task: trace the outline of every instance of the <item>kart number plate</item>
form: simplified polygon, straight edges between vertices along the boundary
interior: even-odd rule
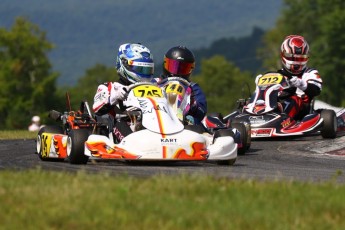
[[[282,82],[283,78],[283,76],[279,74],[267,74],[259,78],[258,84],[259,86],[266,85],[278,84]]]
[[[42,136],[42,140],[41,138],[42,143],[42,147],[41,152],[42,150],[41,154],[42,158],[48,158],[50,153],[50,149],[52,144],[52,140],[53,134],[49,133],[43,133]]]
[[[133,89],[134,96],[139,97],[158,97],[162,98],[163,96],[162,90],[159,87],[151,85],[141,85],[143,86],[139,86]]]

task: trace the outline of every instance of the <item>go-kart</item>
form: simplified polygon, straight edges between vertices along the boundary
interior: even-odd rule
[[[249,100],[241,99],[238,101],[239,106],[237,110],[222,118],[224,123],[245,122],[250,124],[252,138],[270,137],[293,136],[304,135],[314,133],[321,133],[323,138],[335,138],[338,129],[337,122],[337,117],[334,110],[326,109],[313,110],[313,103],[303,108],[300,119],[295,120],[290,118],[288,115],[283,112],[283,108],[281,102],[281,97],[287,95],[283,95],[283,90],[289,87],[289,78],[278,73],[273,72],[262,75],[257,81],[255,93],[251,96]]]
[[[232,135],[222,132],[217,132],[212,135],[203,135],[200,130],[192,126],[186,126],[180,121],[167,99],[165,91],[153,83],[141,82],[129,86],[127,99],[122,102],[127,109],[124,113],[116,113],[116,119],[122,119],[126,116],[130,121],[130,127],[134,128],[132,133],[125,137],[117,144],[111,131],[113,126],[108,122],[112,119],[97,119],[92,114],[87,103],[82,103],[81,109],[76,112],[70,111],[62,114],[56,111],[51,111],[49,116],[58,121],[62,121],[62,126],[45,126],[39,132],[37,138],[37,153],[42,160],[53,159],[66,159],[73,164],[86,164],[89,159],[110,159],[130,161],[214,161],[219,164],[233,165],[237,158],[237,146]]]
[[[230,126],[223,125],[217,120],[208,119],[207,125],[203,119],[202,124],[194,125],[194,121],[193,117],[189,116],[190,106],[192,94],[192,89],[189,81],[185,79],[180,77],[175,76],[165,78],[159,82],[160,87],[164,89],[167,95],[168,102],[171,106],[175,112],[179,120],[188,127],[194,127],[194,129],[198,130],[205,135],[219,135],[219,134],[232,136],[234,138],[237,145],[237,153],[242,156],[249,148],[251,140],[249,128],[243,123],[235,123]]]

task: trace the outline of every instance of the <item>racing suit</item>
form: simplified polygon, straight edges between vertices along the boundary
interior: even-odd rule
[[[201,124],[201,122],[205,116],[207,112],[207,104],[206,97],[201,88],[197,83],[193,82],[191,82],[192,93],[191,102],[191,107],[188,113],[188,115],[192,116],[194,119],[194,123],[197,125]]]
[[[290,78],[291,87],[284,89],[280,96],[279,96],[283,103],[283,111],[287,114],[293,119],[298,120],[304,117],[308,112],[310,108],[310,104],[314,97],[320,95],[322,88],[322,80],[317,70],[312,68],[306,67],[303,72],[296,76],[290,73],[283,69],[276,71],[279,73]]]
[[[124,137],[133,132],[129,125],[126,121],[119,119],[115,119],[116,114],[124,112],[126,108],[123,104],[123,100],[125,99],[128,85],[121,79],[117,82],[106,82],[98,86],[96,93],[94,97],[93,110],[95,113],[97,120],[107,120],[108,118],[109,132],[113,135],[115,143],[120,142]]]

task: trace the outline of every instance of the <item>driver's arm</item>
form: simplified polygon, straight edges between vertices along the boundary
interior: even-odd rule
[[[112,84],[108,83],[105,83],[98,86],[96,93],[94,97],[94,102],[92,108],[94,112],[98,115],[103,115],[109,112],[111,108],[111,103],[110,105],[109,98],[110,90],[108,86]]]
[[[192,91],[192,97],[191,106],[189,114],[194,117],[195,123],[195,124],[199,124],[207,113],[207,103],[206,98],[200,86],[196,83],[191,83]]]
[[[320,95],[322,88],[322,80],[317,70],[311,70],[303,74],[302,79],[306,81],[307,83],[307,87],[305,91],[304,91],[306,95],[310,98]]]

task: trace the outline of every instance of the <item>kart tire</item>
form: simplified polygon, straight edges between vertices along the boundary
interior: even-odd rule
[[[249,147],[248,144],[250,145],[250,143],[248,143],[248,139],[250,136],[248,137],[248,131],[245,125],[246,124],[240,123],[231,123],[231,127],[234,128],[236,128],[240,133],[240,139],[243,146],[240,148],[238,148],[238,155],[245,155],[245,153]]]
[[[85,155],[84,154],[84,144],[85,142],[88,138],[89,134],[89,130],[83,129],[74,129],[69,132],[67,140],[67,153],[69,161],[72,164],[86,164],[88,161],[89,157]]]
[[[249,150],[251,145],[251,128],[250,123],[246,122],[242,123],[245,125],[246,129],[247,137],[246,146],[246,150]]]
[[[324,138],[330,138],[332,139],[336,137],[337,131],[337,121],[336,114],[334,111],[334,110],[323,109],[321,112],[321,118],[323,118],[323,125],[321,131],[321,136]]]
[[[42,154],[42,144],[43,146],[42,139],[42,133],[49,133],[60,134],[64,134],[63,128],[61,126],[53,125],[46,125],[39,129],[36,140],[36,150],[35,152],[42,161],[57,160],[57,158],[51,158],[43,157]]]
[[[249,150],[251,145],[251,128],[250,123],[245,123],[246,128],[247,132],[247,136],[246,149]]]

